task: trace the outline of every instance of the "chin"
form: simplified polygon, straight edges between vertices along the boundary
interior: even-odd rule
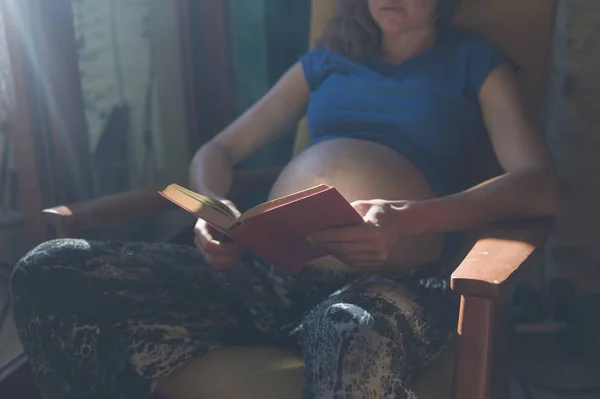
[[[394,18],[390,18],[380,23],[380,27],[383,33],[393,35],[402,33],[410,30],[410,23],[405,18],[399,17]]]
[[[429,26],[421,24],[414,23],[410,23],[406,21],[402,23],[393,23],[395,24],[390,23],[381,26],[382,34],[390,36],[394,36],[423,29],[423,28]]]
[[[406,25],[407,24],[387,24],[381,28],[383,34],[386,35],[393,36],[401,34],[406,32],[410,30]]]
[[[384,28],[382,28],[382,33],[385,35],[389,36],[393,36],[401,34],[407,31],[407,29],[403,26],[387,26]]]

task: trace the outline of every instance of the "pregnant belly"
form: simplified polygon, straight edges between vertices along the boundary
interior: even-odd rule
[[[378,199],[395,200],[421,200],[435,197],[434,191],[424,175],[405,157],[394,150],[379,144],[355,139],[337,139],[323,142],[309,148],[297,156],[286,166],[273,187],[270,197],[276,198],[321,184],[327,184],[333,186],[349,201]],[[415,263],[432,261],[431,257],[438,257],[441,252],[442,240],[439,236],[405,238],[396,246],[391,263]],[[312,266],[340,269],[349,269],[336,259],[328,257],[315,262]]]

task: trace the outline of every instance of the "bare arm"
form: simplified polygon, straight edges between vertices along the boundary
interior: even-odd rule
[[[496,154],[505,173],[468,190],[451,196],[423,202],[415,205],[428,220],[428,230],[437,232],[474,229],[490,223],[555,214],[559,206],[559,188],[556,174],[552,160],[546,145],[538,131],[528,119],[524,110],[514,74],[508,66],[501,66],[492,72],[485,82],[480,92],[479,99],[486,125]]]
[[[190,168],[190,185],[192,189],[200,193],[222,199],[229,192],[232,180],[234,166],[248,157],[267,143],[283,135],[287,129],[299,120],[305,112],[308,101],[310,91],[303,72],[301,64],[296,63],[263,98],[198,151],[192,161]]]

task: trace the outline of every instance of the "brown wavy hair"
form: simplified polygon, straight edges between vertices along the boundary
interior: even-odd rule
[[[359,57],[371,51],[378,51],[381,41],[381,30],[371,15],[367,0],[337,0],[337,9],[335,14],[327,23],[323,35],[317,43],[317,47],[324,47],[351,57]],[[437,17],[437,24],[449,24],[457,13],[461,0],[438,0]]]

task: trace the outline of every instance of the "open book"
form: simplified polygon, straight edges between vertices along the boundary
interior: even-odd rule
[[[173,183],[159,193],[177,205],[199,218],[204,220],[213,227],[273,264],[288,272],[297,272],[308,262],[325,255],[312,249],[306,240],[307,235],[320,230],[362,223],[363,219],[335,188],[325,185],[321,185],[261,204],[245,212],[238,218],[230,208],[218,200],[201,195]]]

